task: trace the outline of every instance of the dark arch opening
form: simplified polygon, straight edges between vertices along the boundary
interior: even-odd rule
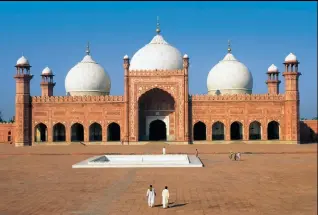
[[[165,122],[164,122],[161,120],[155,120],[151,122],[149,126],[149,140],[152,141],[160,141],[167,140],[167,136],[166,133],[167,131]]]
[[[110,141],[120,141],[120,128],[119,124],[112,122],[114,123],[112,123],[108,125],[107,134],[108,134],[107,136],[107,140]]]
[[[97,123],[94,123],[90,125],[89,130],[89,141],[93,142],[94,141],[102,141],[102,129],[101,125]]]
[[[275,121],[272,121],[268,123],[267,133],[268,137],[268,140],[279,140],[279,123]]]
[[[8,134],[8,139],[7,137],[8,141],[9,142],[12,140],[11,135],[11,131],[9,131]]]
[[[71,130],[71,142],[79,142],[84,141],[84,129],[83,125],[79,124],[80,123],[76,123],[72,125]]]
[[[202,122],[200,121],[196,123],[195,124],[193,130],[194,130],[193,134],[194,133],[193,137],[195,137],[192,139],[197,140],[206,140],[206,125]]]
[[[158,88],[154,88],[149,90],[140,96],[138,100],[138,125],[139,129],[138,138],[139,141],[146,141],[150,140],[150,133],[148,133],[149,129],[149,122],[153,120],[154,116],[169,117],[170,126],[175,125],[175,102],[174,98],[171,94],[164,90]],[[166,139],[173,140],[174,136],[166,133]],[[166,127],[169,132],[176,129],[168,129],[169,125],[167,123]]]
[[[58,123],[53,126],[53,142],[61,142],[66,141],[65,128],[65,127],[62,123]]]
[[[45,124],[41,123],[39,123],[35,128],[35,142],[46,142],[47,140],[47,126]]]
[[[249,140],[260,140],[261,138],[261,124],[257,121],[252,121],[254,122],[250,123],[249,128]]]
[[[242,132],[243,134],[242,129],[242,125],[241,123],[236,121],[237,122],[233,122],[231,125],[230,131],[231,135],[231,140],[242,140],[242,135],[243,137]]]
[[[215,140],[224,140],[224,124],[220,122],[217,122],[213,124],[212,127],[212,141]]]

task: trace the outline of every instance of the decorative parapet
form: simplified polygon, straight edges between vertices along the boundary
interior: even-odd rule
[[[184,70],[180,69],[181,70],[130,70],[129,72],[129,76],[139,76],[137,77],[144,76],[165,76],[178,75],[183,76],[184,74]]]
[[[0,124],[13,125],[15,123],[13,122],[0,122]]]
[[[111,96],[107,95],[109,96],[33,96],[32,99],[32,103],[84,103],[117,103],[124,102],[124,97],[122,96]]]
[[[225,95],[212,95],[204,94],[202,95],[191,95],[190,97],[192,101],[282,101],[285,99],[285,95],[283,94],[274,95],[266,94],[245,94]]]

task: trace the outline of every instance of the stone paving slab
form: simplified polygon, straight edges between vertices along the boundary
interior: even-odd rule
[[[71,169],[72,164],[91,157],[86,155],[48,155],[38,156],[34,155],[18,156],[9,155],[4,147],[0,147],[1,152],[0,161],[0,215],[82,215],[87,214],[91,215],[126,214],[132,215],[153,214],[159,215],[164,214],[193,214],[208,215],[212,214],[231,215],[243,214],[252,215],[290,215],[317,215],[317,156],[312,148],[310,154],[245,154],[240,161],[230,161],[226,154],[201,154],[200,157],[206,168],[194,168],[190,169],[178,168],[160,168],[138,169],[134,168],[108,169]],[[146,200],[146,191],[149,184],[153,185],[157,191],[156,208],[148,208]],[[161,209],[161,191],[166,184],[169,188],[171,208]],[[283,151],[293,153],[301,151],[298,147],[292,149],[284,147],[280,148],[276,146],[276,152]],[[60,153],[61,148],[53,148],[40,149],[40,153]],[[142,148],[143,152],[148,153],[161,148]],[[206,149],[209,153],[217,149],[199,148],[199,152]],[[37,150],[29,146],[28,151]],[[74,147],[70,152],[80,150]],[[177,149],[168,147],[168,151]],[[242,149],[252,151],[250,147]],[[117,150],[121,153],[125,153],[127,149],[123,151]]]

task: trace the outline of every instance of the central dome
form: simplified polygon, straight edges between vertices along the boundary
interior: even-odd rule
[[[135,53],[131,60],[130,65],[130,70],[175,70],[183,68],[183,63],[182,56],[179,50],[172,46],[167,42],[164,39],[157,30],[157,35],[152,39],[150,43],[146,45]]]
[[[109,95],[111,84],[109,76],[99,64],[94,61],[90,55],[89,49],[86,51],[87,55],[83,59],[83,60],[73,67],[68,73],[65,79],[65,87],[67,95],[75,96],[94,95]]]

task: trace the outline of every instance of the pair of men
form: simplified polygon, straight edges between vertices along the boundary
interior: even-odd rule
[[[149,207],[153,207],[154,206],[156,193],[154,188],[153,188],[151,184],[149,188],[147,191],[147,195],[146,195],[148,198],[148,205]],[[169,203],[169,193],[168,188],[166,185],[165,188],[162,192],[162,204],[163,208],[167,208]]]

